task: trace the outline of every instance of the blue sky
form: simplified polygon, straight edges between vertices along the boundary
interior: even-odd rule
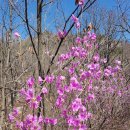
[[[57,5],[56,5],[52,7],[51,6],[47,6],[49,7],[45,10],[43,12],[43,17],[46,18],[45,23],[43,20],[43,28],[44,26],[44,25],[48,27],[46,28],[54,32],[55,30],[56,32],[55,28],[55,25],[53,21],[57,19],[58,17],[59,22],[59,26],[61,26],[60,23],[61,22],[60,19],[61,13],[59,16],[59,12],[56,9]],[[62,4],[61,5],[65,14],[66,19],[67,18],[75,8],[76,7],[75,4],[74,0],[62,0]],[[105,8],[109,10],[114,8],[116,6],[115,1],[117,0],[96,0],[98,1],[94,4],[98,4],[100,7]],[[34,16],[36,13],[36,0],[29,0],[29,2],[32,1],[29,6],[29,15],[31,16],[30,19],[29,18],[31,25],[32,23],[34,27],[36,25],[34,24],[36,19]],[[27,36],[27,32],[24,26],[20,26],[15,30],[20,32],[23,38],[25,38]],[[21,22],[19,18],[18,18],[14,21],[14,25],[16,25],[20,23]],[[0,5],[4,4],[5,1],[8,1],[6,0],[0,0]],[[45,13],[44,12],[47,11],[48,11],[47,17],[45,17]],[[23,11],[20,12],[24,13]],[[0,16],[1,18],[1,13]],[[20,0],[16,0],[18,1]]]

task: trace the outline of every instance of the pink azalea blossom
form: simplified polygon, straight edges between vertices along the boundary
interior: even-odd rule
[[[35,81],[34,77],[30,77],[27,81],[27,85],[31,88],[33,87]]]
[[[45,87],[42,88],[42,93],[45,94],[49,93],[48,92],[47,88]]]
[[[119,60],[115,60],[115,62],[117,65],[121,65],[121,61]]]
[[[61,97],[64,93],[64,92],[63,88],[58,88],[57,92]]]
[[[80,27],[80,23],[78,18],[73,14],[72,15],[72,19],[75,24],[75,26],[78,30]]]
[[[20,112],[20,108],[16,107],[18,108],[13,108],[13,110],[12,114],[14,117],[18,116],[18,115]]]
[[[58,33],[58,37],[61,39],[65,37],[67,32],[65,31],[59,30]]]
[[[91,40],[95,40],[94,41],[96,40],[96,35],[97,34],[93,33],[91,35]]]
[[[64,91],[69,93],[71,91],[69,86],[65,85],[64,87]]]
[[[8,117],[10,122],[13,122],[15,119],[15,117],[10,113]]]
[[[95,54],[93,58],[94,62],[99,62],[100,58],[99,54],[96,54],[96,56]]]
[[[81,77],[80,78],[82,81],[88,79],[91,75],[89,71],[84,71],[81,73]]]
[[[95,99],[95,95],[93,94],[88,94],[88,101],[91,101]]]
[[[84,4],[84,0],[79,0],[79,3],[77,3],[81,6],[85,5]]]
[[[54,80],[54,75],[49,75],[51,76],[47,76],[46,75],[45,80],[47,83],[52,83]]]
[[[42,84],[43,80],[39,75],[38,80],[39,85]]]
[[[12,122],[14,121],[17,116],[18,116],[20,112],[20,108],[13,108],[12,114],[11,112],[9,115],[9,121]]]
[[[101,59],[102,64],[103,63],[107,63],[107,59],[105,58],[103,59]]]
[[[24,124],[25,123],[16,121],[16,127],[21,130],[25,129],[24,128]]]
[[[21,35],[17,32],[14,33],[15,38],[19,38],[20,36]]]
[[[118,94],[118,96],[121,97],[122,95],[121,91],[119,89]]]
[[[55,125],[57,124],[57,119],[55,118],[56,119],[51,118],[50,120],[50,124]]]
[[[75,101],[72,102],[72,109],[75,113],[76,112],[82,107],[82,103],[80,98],[76,98]]]
[[[80,37],[77,37],[75,41],[76,43],[81,44],[82,40]]]
[[[57,123],[57,119],[55,118],[45,118],[44,121],[46,124],[56,125]]]
[[[110,77],[108,76],[112,75],[112,71],[110,69],[106,68],[104,71],[104,75],[107,77]]]
[[[62,76],[62,75],[58,77],[60,81],[61,79],[61,81],[65,80],[65,76]]]
[[[67,120],[67,122],[69,126],[73,126],[74,122],[74,119],[71,115]]]
[[[80,22],[79,21],[79,20],[73,13],[72,15],[72,19],[74,23]]]
[[[80,27],[80,22],[77,22],[76,24],[75,22],[75,26],[78,30]]]
[[[88,130],[88,127],[84,124],[80,126],[79,130]]]
[[[93,85],[89,85],[87,89],[89,93],[91,91],[93,87],[91,86]]]
[[[61,54],[59,58],[59,61],[62,62],[68,60],[71,56],[71,54],[69,53],[65,53],[67,54]]]
[[[82,87],[76,78],[77,77],[71,77],[70,82],[70,86],[71,90],[75,90],[82,91]]]
[[[61,107],[65,100],[64,99],[62,96],[58,96],[58,97],[55,104],[57,107]]]

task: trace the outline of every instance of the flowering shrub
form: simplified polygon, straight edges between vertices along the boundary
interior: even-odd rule
[[[38,83],[34,77],[29,78],[26,83],[26,87],[21,89],[19,92],[19,107],[15,107],[9,115],[9,120],[17,129],[22,130],[42,130],[46,126],[51,126],[52,129],[55,126],[61,126],[65,127],[70,130],[78,130],[99,129],[103,127],[106,129],[104,124],[110,124],[111,120],[117,117],[121,110],[126,97],[128,96],[129,91],[129,87],[125,79],[122,68],[121,61],[117,60],[115,62],[108,66],[105,65],[107,61],[101,58],[98,52],[98,45],[96,41],[96,34],[88,32],[85,36],[76,38],[74,46],[71,47],[69,51],[64,54],[60,55],[57,62],[57,69],[43,79],[39,75],[38,79]],[[80,27],[79,19],[72,15],[72,19],[75,24],[76,29]],[[59,31],[58,34],[59,38],[64,38],[67,32]],[[81,4],[84,2],[80,0]]]

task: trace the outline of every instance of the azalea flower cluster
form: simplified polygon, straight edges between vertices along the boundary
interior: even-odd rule
[[[39,116],[30,114],[26,115],[25,119],[22,121],[20,121],[20,116],[24,116],[20,114],[22,114],[22,107],[17,107],[15,108],[14,108],[12,112],[9,115],[9,121],[13,123],[15,123],[16,128],[22,130],[42,130],[43,123],[50,124],[48,125],[53,125],[57,124],[57,119],[55,118],[44,117],[44,119],[41,115]],[[19,92],[21,100],[22,99],[23,99],[29,108],[29,109],[33,110],[37,110],[42,99],[42,94],[47,94],[48,92],[47,88],[46,87],[42,87],[41,91],[36,95],[36,92],[37,94],[35,87],[34,89],[35,84],[35,80],[34,77],[30,77],[27,81],[27,88],[22,88]],[[53,77],[50,76],[46,76],[46,77],[45,81],[49,83],[53,80]],[[38,80],[38,85],[41,85],[43,82],[43,80],[39,75]]]
[[[57,124],[57,119],[53,118],[55,119],[51,118],[44,118],[41,116],[38,117],[37,115],[32,115],[30,114],[26,115],[25,119],[23,120],[25,121],[19,121],[17,120],[18,116],[20,116],[20,114],[18,114],[18,112],[21,112],[17,109],[19,108],[15,108],[12,113],[13,114],[9,114],[9,118],[11,122],[15,122],[16,126],[17,129],[22,130],[42,130],[43,123],[54,125]],[[17,111],[17,113],[15,112],[15,116],[14,114],[14,111],[16,111]]]

